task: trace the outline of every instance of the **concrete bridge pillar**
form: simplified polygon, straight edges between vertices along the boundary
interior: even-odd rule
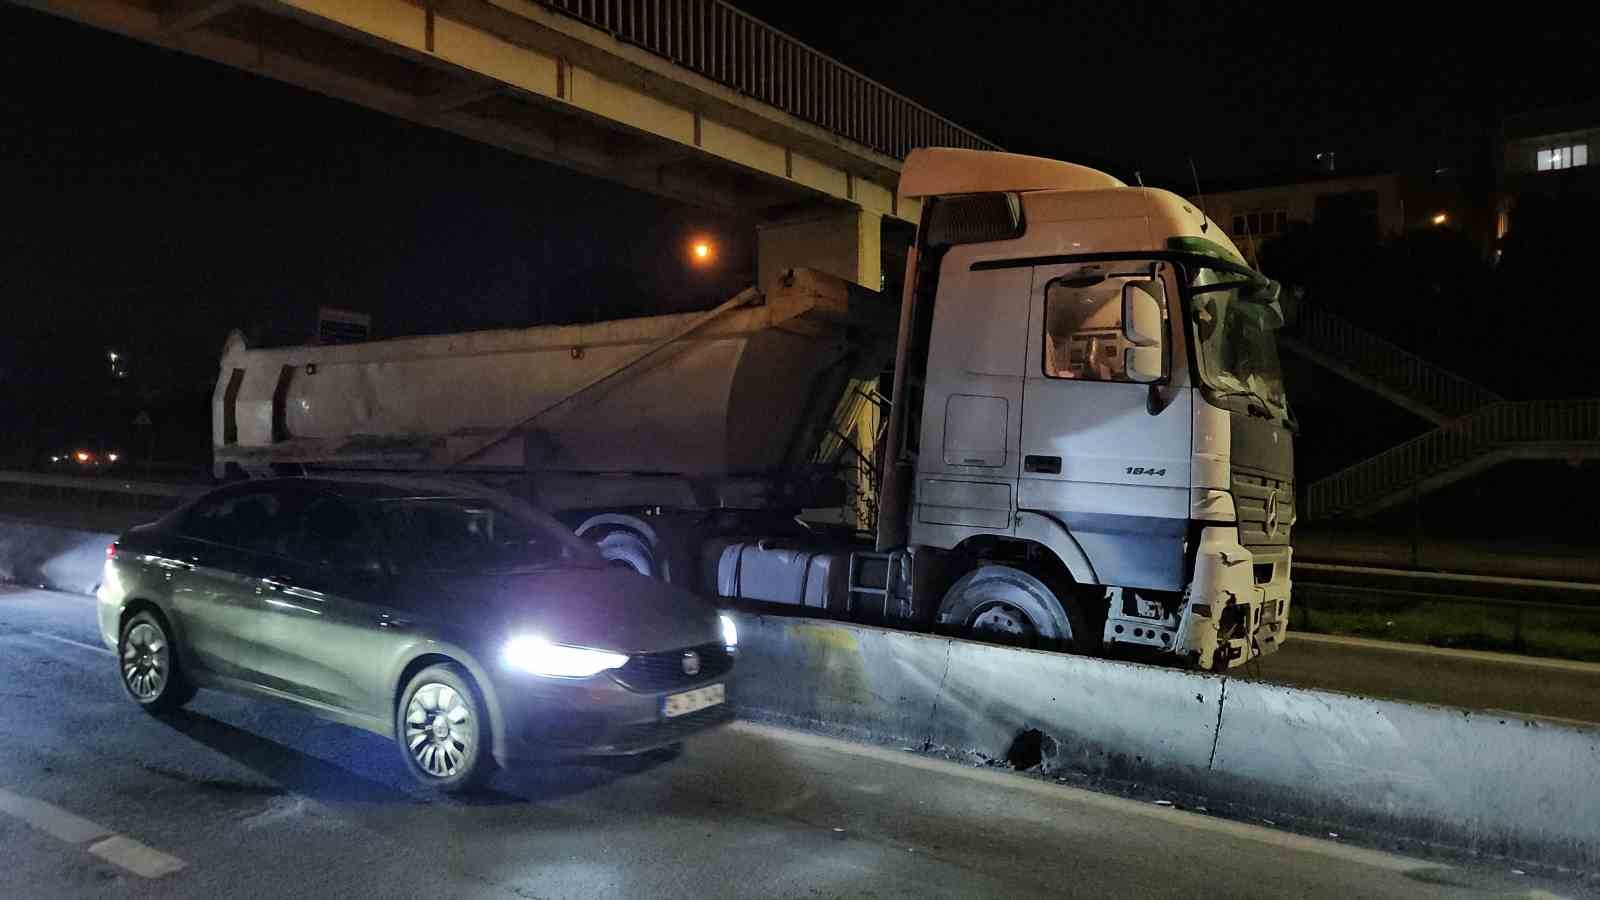
[[[875,290],[883,290],[882,214],[862,208],[818,207],[758,225],[758,286],[768,292],[783,272],[791,268],[805,267],[825,272]]]

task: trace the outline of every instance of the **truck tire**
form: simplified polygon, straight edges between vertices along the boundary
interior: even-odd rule
[[[978,638],[999,643],[1048,649],[1058,649],[1087,654],[1099,650],[1101,636],[1088,612],[1082,608],[1068,585],[1011,566],[991,564],[979,567],[961,578],[947,591],[940,605],[938,620],[941,625],[965,631]]]
[[[653,546],[644,536],[628,529],[612,529],[597,535],[595,541],[603,558],[617,565],[628,568],[648,577],[664,578]]]

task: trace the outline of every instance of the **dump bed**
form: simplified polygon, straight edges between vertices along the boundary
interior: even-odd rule
[[[711,312],[396,339],[343,345],[250,349],[236,332],[225,347],[213,400],[215,461],[219,470],[374,469],[661,475],[684,477],[777,476],[810,457],[851,376],[879,371],[891,350],[894,309],[881,296],[820,273],[795,269],[767,297],[750,290]]]

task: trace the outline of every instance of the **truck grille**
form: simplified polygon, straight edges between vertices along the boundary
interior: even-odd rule
[[[732,669],[733,657],[721,643],[713,643],[669,651],[633,655],[626,664],[614,672],[615,678],[626,687],[643,692],[667,690],[712,680],[725,674]],[[699,669],[693,676],[684,672],[683,659],[689,651],[699,655]]]
[[[1253,473],[1236,471],[1233,475],[1233,488],[1241,543],[1246,546],[1285,545],[1290,542],[1290,531],[1296,517],[1295,498],[1291,482]]]

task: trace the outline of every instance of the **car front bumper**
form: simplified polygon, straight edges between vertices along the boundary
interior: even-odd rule
[[[514,676],[497,679],[496,690],[500,708],[495,737],[495,757],[502,765],[586,757],[631,755],[665,747],[730,721],[733,717],[731,672],[718,676],[679,685],[666,690],[644,691],[629,689],[607,674],[564,683],[554,679]],[[667,718],[662,710],[667,696],[722,684],[726,693],[722,703],[680,716]]]

